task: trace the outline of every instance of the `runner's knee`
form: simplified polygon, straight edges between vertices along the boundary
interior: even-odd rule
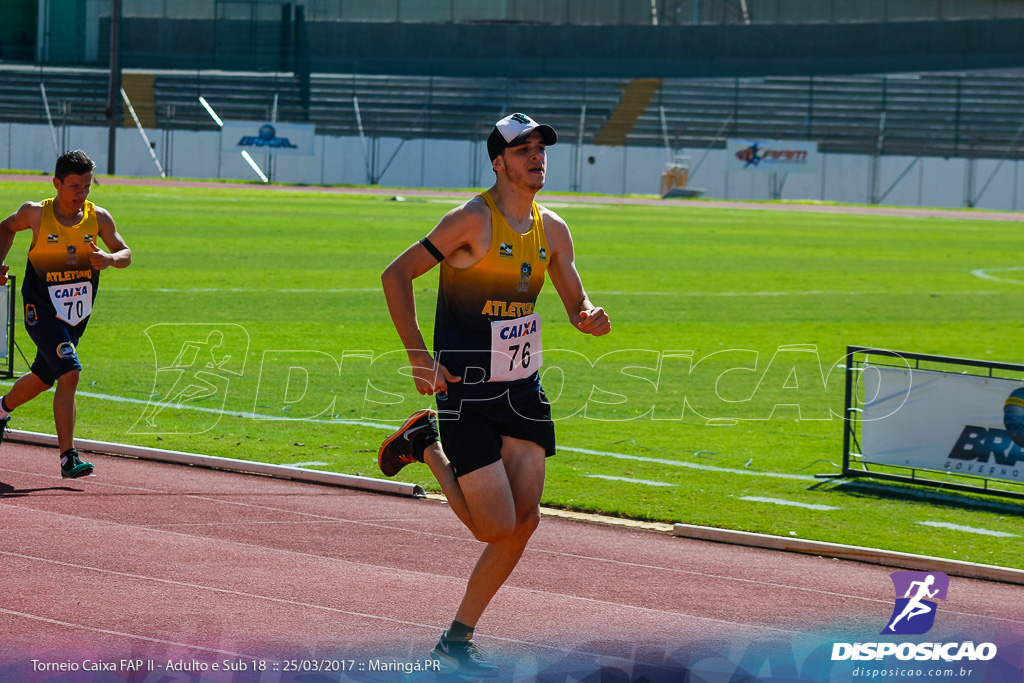
[[[518,518],[516,526],[516,534],[528,538],[532,535],[539,525],[540,521],[540,512],[539,507],[535,507]]]
[[[485,543],[497,543],[506,540],[516,533],[518,527],[514,520],[492,520],[488,524],[479,526],[472,530],[476,539]]]
[[[80,370],[71,370],[59,376],[56,381],[58,385],[62,385],[68,388],[72,388],[78,385],[80,374]]]

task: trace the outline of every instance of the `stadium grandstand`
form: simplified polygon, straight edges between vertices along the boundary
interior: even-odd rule
[[[885,112],[883,154],[973,157],[1001,156],[1008,151],[1018,159],[1024,152],[1019,144],[1024,115],[1024,74],[1023,70],[985,73],[931,73],[859,76],[680,79],[500,79],[342,74],[312,74],[308,104],[304,104],[300,84],[288,73],[128,71],[126,83],[152,81],[152,99],[135,102],[135,111],[155,129],[209,130],[210,119],[197,97],[219,103],[218,112],[224,118],[251,120],[269,117],[271,104],[277,95],[280,119],[315,122],[321,134],[346,136],[360,134],[352,100],[357,97],[365,133],[373,137],[476,139],[485,135],[510,102],[563,130],[577,130],[585,104],[583,142],[618,146],[664,146],[666,130],[672,147],[720,146],[725,137],[817,139],[823,152],[872,154],[879,143],[880,115]],[[108,72],[96,68],[2,68],[5,96],[0,102],[0,122],[38,123],[43,112],[39,86],[42,82],[62,125],[105,126]],[[649,89],[633,116],[615,118],[639,84]]]
[[[142,127],[157,131],[210,131],[211,121],[199,98],[212,102],[224,120],[278,120],[316,124],[316,135],[377,141],[481,140],[498,117],[518,108],[552,124],[593,160],[593,147],[657,151],[657,166],[680,155],[723,151],[728,140],[813,140],[823,155],[1017,161],[1024,153],[1024,49],[1017,37],[1024,24],[1024,3],[945,0],[600,0],[509,0],[505,2],[325,0],[120,0],[118,48],[124,88]],[[38,0],[0,11],[0,136],[17,126],[102,127],[109,124],[112,0]],[[127,113],[114,106],[117,124],[134,125]],[[577,168],[569,189],[583,189]],[[381,181],[379,166],[366,180]],[[962,203],[974,205],[970,186]]]

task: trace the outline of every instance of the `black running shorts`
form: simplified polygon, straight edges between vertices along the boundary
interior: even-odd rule
[[[502,436],[529,441],[542,447],[547,458],[555,454],[555,433],[549,404],[542,389],[518,398],[510,399],[507,394],[494,398],[482,400],[462,400],[450,392],[446,399],[438,399],[438,422],[442,447],[453,468],[457,478],[501,460]]]
[[[30,369],[42,382],[49,386],[53,386],[57,379],[68,372],[82,369],[77,353],[77,347],[85,326],[85,321],[76,326],[72,326],[45,312],[39,313],[33,304],[26,304],[25,326],[29,336],[37,347],[37,353]]]

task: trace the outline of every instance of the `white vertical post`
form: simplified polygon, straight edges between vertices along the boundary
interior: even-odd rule
[[[575,172],[573,182],[573,191],[577,192],[581,191],[582,168],[583,150],[583,143],[586,115],[586,104],[581,105],[581,112],[578,132],[576,150],[576,159]]]
[[[55,156],[59,157],[61,153],[57,139],[57,137],[53,122],[44,84],[40,82],[40,87],[48,124],[50,129],[54,147]]]
[[[886,113],[884,110],[881,112],[875,153],[872,160],[871,169],[870,204],[874,205],[879,202],[880,163],[880,157],[883,149],[885,132]]]
[[[964,202],[967,208],[974,208],[975,204],[974,192],[976,171],[976,160],[973,156],[966,160],[966,177],[965,198]]]
[[[663,138],[667,155],[667,163],[671,164],[675,161],[673,149],[671,147],[670,143],[664,105],[659,106],[659,107]]]
[[[1013,186],[1012,201],[1012,210],[1016,211],[1018,208],[1019,174],[1020,160],[1014,162]]]
[[[751,21],[747,5],[746,0],[740,0],[740,5],[742,13],[742,17],[745,24],[750,25]]]
[[[268,147],[266,158],[268,169],[268,175],[272,181],[275,177],[276,157]],[[271,123],[277,123],[278,117],[278,112],[279,94],[275,92],[271,113]]]
[[[368,183],[371,185],[375,184],[372,177],[370,157],[370,152],[368,148],[363,126],[357,97],[353,95],[353,104],[360,137],[364,151],[364,158]]]
[[[825,202],[826,196],[827,164],[828,156],[827,154],[821,154],[821,183],[820,200]]]
[[[166,178],[165,173],[158,159],[152,144],[151,144],[145,131],[139,120],[128,96],[122,86],[120,90],[121,95],[136,126],[138,131],[144,142],[146,149],[151,157],[158,171],[161,178]]]
[[[923,206],[923,199],[924,177],[924,163],[920,161],[919,165],[918,182],[918,187],[917,206]]]

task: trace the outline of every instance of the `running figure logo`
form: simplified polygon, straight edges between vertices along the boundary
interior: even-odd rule
[[[894,609],[886,627],[880,634],[920,635],[929,631],[934,623],[937,603],[932,599],[945,600],[949,585],[949,578],[944,572],[893,572],[890,576],[893,582],[896,597]]]
[[[146,334],[152,343],[156,358],[156,375],[149,403],[129,433],[144,434],[194,434],[206,432],[216,426],[224,413],[230,381],[243,375],[250,338],[245,329],[235,324],[158,324],[147,329]]]

